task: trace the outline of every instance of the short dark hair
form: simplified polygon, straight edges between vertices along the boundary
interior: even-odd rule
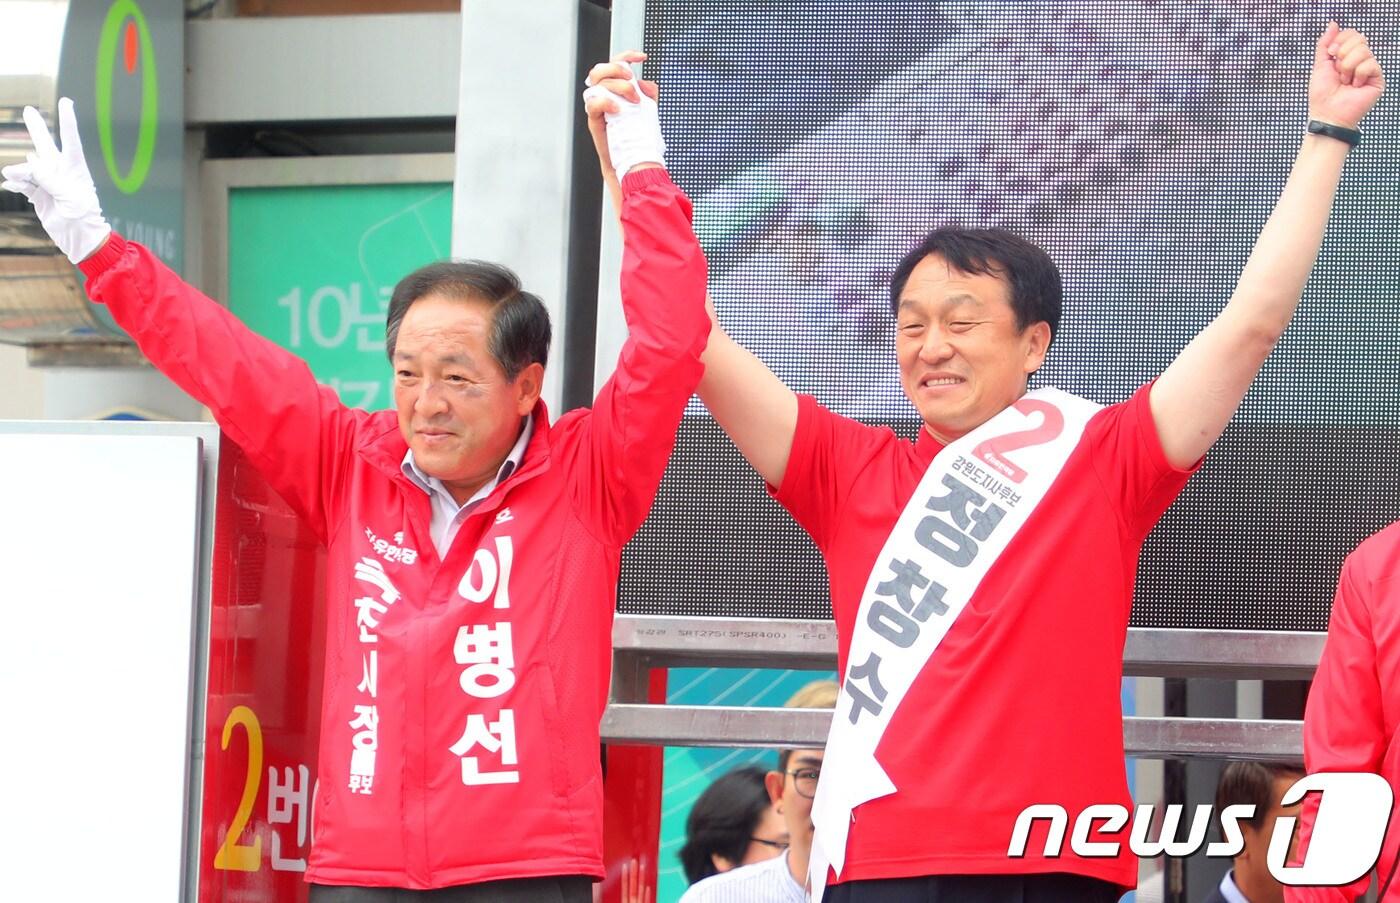
[[[1256,830],[1261,829],[1273,799],[1273,786],[1275,779],[1282,777],[1300,777],[1305,773],[1302,767],[1294,764],[1279,762],[1238,761],[1229,763],[1223,771],[1217,785],[1215,798],[1216,816],[1218,821],[1225,809],[1231,805],[1250,804],[1256,806],[1252,818],[1240,820]]]
[[[968,229],[957,226],[945,226],[931,232],[913,249],[903,257],[893,273],[890,289],[891,312],[897,316],[902,294],[909,278],[916,266],[928,256],[938,255],[954,269],[969,274],[998,276],[1006,279],[1010,286],[1010,298],[1019,331],[1041,321],[1049,324],[1052,340],[1058,328],[1062,309],[1063,285],[1058,267],[1042,248],[1004,229]]]
[[[678,854],[688,881],[692,884],[718,872],[711,855],[721,855],[737,866],[742,862],[764,811],[772,805],[764,782],[765,770],[755,766],[745,766],[730,771],[714,781],[696,800],[686,820],[686,841]]]
[[[511,381],[528,365],[536,362],[546,366],[551,340],[551,326],[548,312],[539,297],[522,289],[519,279],[513,271],[503,265],[477,260],[439,262],[422,267],[401,279],[393,291],[386,319],[386,352],[392,364],[400,325],[407,311],[418,299],[435,294],[457,299],[484,302],[493,310],[488,350]]]

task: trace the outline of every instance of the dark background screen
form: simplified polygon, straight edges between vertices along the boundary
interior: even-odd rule
[[[1306,85],[1315,41],[1329,16],[1365,31],[1394,82],[1400,82],[1395,4],[1115,0],[1111,2],[763,2],[651,0],[646,5],[646,77],[660,81],[670,172],[696,202],[696,226],[710,259],[710,289],[727,330],[793,387],[845,415],[915,436],[920,421],[899,389],[886,291],[895,262],[929,230],[946,222],[1010,228],[1046,247],[1066,277],[1065,315],[1047,363],[1035,379],[1106,404],[1123,400],[1158,373],[1224,305],[1286,177],[1306,124]],[[1396,372],[1400,354],[1400,131],[1394,85],[1363,125],[1366,137],[1349,161],[1324,247],[1296,318],[1232,424],[1143,549],[1133,619],[1135,626],[1324,629],[1338,570],[1350,548],[1400,515]],[[625,553],[619,610],[630,613],[829,617],[825,569],[810,539],[776,505],[697,400],[692,402],[654,512]]]

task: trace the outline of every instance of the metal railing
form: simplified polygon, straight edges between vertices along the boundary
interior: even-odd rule
[[[831,711],[756,707],[656,705],[647,703],[648,676],[652,668],[689,667],[770,668],[836,670],[836,635],[833,621],[618,615],[614,627],[614,671],[612,699],[601,725],[606,742],[657,745],[738,747],[818,746],[825,742]],[[1206,630],[1131,628],[1125,645],[1124,674],[1132,676],[1284,680],[1309,680],[1316,666],[1326,634],[1315,632]],[[1256,758],[1301,760],[1301,722],[1286,720],[1160,717],[1128,717],[1123,720],[1127,755],[1154,758]]]

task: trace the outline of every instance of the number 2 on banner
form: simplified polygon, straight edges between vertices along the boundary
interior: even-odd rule
[[[224,841],[215,856],[214,865],[215,869],[254,872],[260,868],[262,837],[256,837],[252,845],[238,844],[238,839],[248,825],[261,781],[263,758],[263,740],[259,721],[251,708],[239,705],[231,711],[223,727],[221,748],[227,750],[235,725],[242,725],[248,737],[248,765],[242,798]]]
[[[1010,452],[1051,442],[1064,431],[1064,416],[1052,403],[1039,399],[1022,398],[1012,405],[1015,409],[1028,416],[1040,413],[1043,418],[1039,426],[992,437],[978,444],[973,450],[973,456],[983,461],[1003,476],[1017,483],[1022,482],[1027,475],[1026,471],[1005,455]]]

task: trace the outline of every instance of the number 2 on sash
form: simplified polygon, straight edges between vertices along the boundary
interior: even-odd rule
[[[992,437],[978,444],[972,451],[973,456],[983,461],[1002,475],[1014,482],[1021,483],[1027,475],[1026,471],[1005,455],[1010,452],[1020,449],[1044,444],[1054,440],[1064,431],[1064,418],[1059,409],[1049,402],[1039,399],[1022,398],[1012,405],[1015,409],[1028,416],[1038,413],[1043,417],[1041,424],[1030,428]]]

